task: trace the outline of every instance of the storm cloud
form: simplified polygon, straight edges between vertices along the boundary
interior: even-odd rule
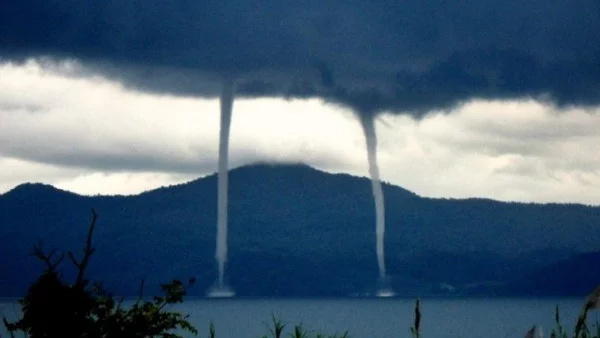
[[[600,104],[600,3],[596,0],[526,0],[517,2],[494,0],[435,1],[409,0],[356,1],[324,0],[290,1],[286,0],[216,1],[108,0],[104,1],[24,0],[7,0],[0,3],[0,58],[18,62],[33,57],[78,60],[90,71],[114,78],[138,89],[183,95],[218,96],[221,77],[237,78],[237,93],[242,96],[318,97],[350,106],[361,113],[396,112],[411,113],[416,116],[435,109],[448,109],[474,98],[485,99],[533,98],[560,106],[592,106]]]

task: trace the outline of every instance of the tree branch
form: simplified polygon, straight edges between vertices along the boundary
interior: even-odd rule
[[[140,282],[140,285],[138,293],[138,297],[136,301],[135,305],[138,305],[139,303],[143,298],[143,293],[145,281],[143,278]]]
[[[76,259],[70,250],[68,253],[68,257],[75,266],[79,269],[80,267],[79,261],[78,263]]]
[[[43,251],[43,246],[41,242],[39,243],[35,245],[33,251],[33,255],[44,262],[46,265],[49,272],[54,272],[56,268],[64,258],[64,254],[61,254],[60,257],[53,262],[52,259],[56,252],[56,249],[51,250],[47,255]]]
[[[117,305],[115,311],[118,312],[116,311],[120,310],[122,303],[124,300],[124,296],[122,296],[119,298],[119,302],[118,300]]]
[[[92,218],[89,229],[86,241],[86,245],[84,249],[84,255],[81,261],[78,264],[72,254],[69,255],[75,263],[78,268],[78,273],[76,283],[76,285],[83,286],[83,281],[85,269],[87,268],[88,263],[90,256],[94,253],[95,249],[92,246],[92,237],[96,222],[97,218],[97,214],[93,208],[92,211]]]

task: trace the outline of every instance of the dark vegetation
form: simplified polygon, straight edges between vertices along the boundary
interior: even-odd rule
[[[76,279],[70,282],[64,279],[60,270],[65,254],[57,255],[56,249],[45,253],[41,244],[37,245],[32,253],[45,264],[45,270],[29,288],[26,296],[19,301],[22,308],[22,317],[13,323],[3,318],[4,325],[13,338],[18,331],[32,338],[51,338],[55,337],[70,338],[99,338],[136,337],[145,338],[154,337],[173,338],[180,337],[175,330],[187,331],[195,335],[198,331],[187,320],[187,316],[165,310],[166,306],[182,302],[189,286],[195,282],[192,278],[187,286],[177,279],[161,286],[163,296],[155,296],[150,300],[143,300],[143,292],[144,282],[140,284],[138,299],[130,308],[121,307],[123,298],[116,299],[106,291],[100,282],[93,282],[87,278],[86,272],[95,249],[92,245],[92,238],[97,218],[94,210],[82,257],[79,261],[70,250],[66,255],[76,270]]]
[[[479,199],[458,200],[422,198],[404,189],[386,184],[386,260],[393,287],[405,296],[448,295],[485,295],[582,296],[594,287],[600,278],[600,207],[578,205],[506,203]],[[374,291],[377,273],[375,254],[374,211],[370,184],[367,178],[327,174],[303,165],[254,165],[230,171],[229,244],[228,279],[240,296],[344,296]],[[47,247],[77,249],[88,216],[85,211],[93,207],[108,221],[95,232],[95,241],[103,258],[88,268],[89,277],[103,280],[107,287],[119,294],[136,296],[138,279],[144,278],[149,292],[159,292],[158,284],[175,276],[196,275],[198,285],[189,291],[191,295],[202,295],[213,283],[217,274],[214,260],[216,212],[216,176],[212,175],[189,183],[155,190],[135,196],[81,196],[39,184],[24,184],[0,196],[0,257],[11,257],[0,261],[0,296],[17,296],[24,293],[26,284],[34,281],[42,270],[28,259],[28,244],[43,238]],[[64,266],[65,275],[76,275],[75,266]]]
[[[571,337],[576,338],[600,338],[600,322],[596,321],[591,328],[588,325],[587,318],[589,311],[597,309],[600,307],[600,286],[599,284],[587,298],[583,305],[574,327],[574,331],[572,337],[564,328],[560,319],[560,313],[558,305],[555,310],[555,327],[552,329],[550,337],[553,338],[567,338]]]

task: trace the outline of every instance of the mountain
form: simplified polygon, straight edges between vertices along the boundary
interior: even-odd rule
[[[594,269],[584,282],[567,274],[559,278],[573,280],[569,283],[552,280],[555,286],[536,289],[534,279],[551,272],[577,270],[580,264],[599,264],[598,254],[583,254],[600,250],[600,207],[569,204],[508,203],[482,199],[443,199],[423,198],[400,187],[384,184],[386,203],[386,260],[392,286],[402,295],[451,294],[581,294],[592,280],[600,281],[600,269]],[[41,184],[23,184],[0,196],[0,296],[21,296],[43,266],[30,255],[32,246],[41,240],[48,249],[56,248],[80,253],[89,224],[91,207],[95,209],[99,216],[94,238],[96,248],[90,272],[118,294],[136,294],[139,279],[144,279],[149,287],[174,278],[197,277],[198,282],[191,294],[203,295],[216,278],[215,249],[217,176],[212,175],[188,183],[161,188],[133,196],[82,196]],[[368,293],[377,287],[377,267],[375,253],[374,210],[369,179],[342,174],[328,174],[300,164],[278,165],[258,164],[230,170],[228,279],[240,296],[337,296]]]
[[[506,294],[513,295],[525,295],[529,296],[546,295],[564,296],[577,295],[587,295],[596,285],[600,284],[599,274],[600,268],[600,251],[578,254],[573,256],[547,265],[524,274],[520,279],[502,287],[499,291]]]

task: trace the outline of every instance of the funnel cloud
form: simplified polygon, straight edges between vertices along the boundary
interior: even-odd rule
[[[376,227],[376,252],[380,278],[385,280],[386,274],[384,246],[385,224],[385,208],[384,197],[382,188],[377,160],[377,140],[373,117],[361,116],[360,121],[365,136],[368,160],[369,174],[371,178],[372,189],[375,205]]]
[[[222,91],[220,99],[220,106],[221,112],[219,142],[218,175],[218,206],[217,215],[218,217],[216,247],[216,257],[218,265],[218,288],[224,288],[224,280],[225,266],[227,259],[228,216],[228,164],[229,144],[230,130],[234,97],[234,82],[229,79],[224,79],[222,85]]]

